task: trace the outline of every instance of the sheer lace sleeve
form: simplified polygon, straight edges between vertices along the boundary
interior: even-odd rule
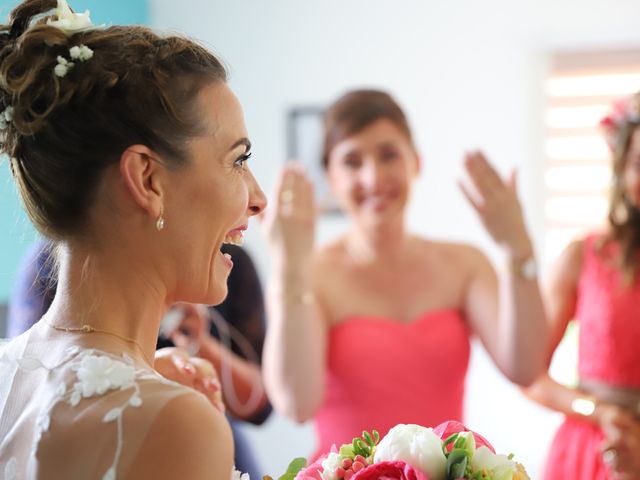
[[[74,478],[111,480],[122,477],[135,458],[158,414],[169,401],[183,395],[199,395],[197,392],[164,379],[152,370],[139,367],[126,355],[116,355],[99,350],[74,347],[57,350],[56,344],[27,342],[28,332],[0,346],[0,412],[0,477],[7,479],[69,479]]]

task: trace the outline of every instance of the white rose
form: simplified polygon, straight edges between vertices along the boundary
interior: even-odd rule
[[[339,454],[334,452],[328,454],[326,459],[322,461],[321,466],[322,464],[323,471],[321,472],[321,476],[323,480],[337,480],[336,470],[341,466],[342,460]]]
[[[492,472],[492,478],[495,480],[511,480],[516,470],[516,463],[508,458],[507,455],[495,454],[485,446],[482,446],[477,449],[471,459],[471,465],[474,472],[485,469]]]
[[[376,447],[374,462],[387,461],[403,461],[426,474],[432,480],[444,480],[446,471],[446,458],[442,449],[442,442],[432,429],[416,425],[409,425],[401,424],[392,428]]]

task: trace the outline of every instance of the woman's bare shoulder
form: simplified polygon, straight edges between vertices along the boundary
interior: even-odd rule
[[[193,391],[176,397],[166,403],[155,419],[127,475],[129,479],[186,478],[193,479],[230,478],[233,465],[233,442],[230,427],[223,413],[214,408],[203,395]]]
[[[464,243],[429,239],[421,237],[414,237],[414,242],[418,250],[424,254],[436,256],[448,262],[459,263],[464,263],[485,261],[487,256],[478,248],[469,244]]]

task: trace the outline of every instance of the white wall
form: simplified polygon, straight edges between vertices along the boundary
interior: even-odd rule
[[[396,96],[409,114],[424,158],[424,171],[418,183],[409,218],[413,231],[472,242],[484,248],[495,259],[495,251],[456,187],[456,180],[461,174],[461,153],[466,149],[481,146],[504,173],[516,165],[521,171],[523,201],[538,248],[542,245],[541,177],[544,95],[543,84],[551,52],[561,49],[640,47],[639,0],[456,0],[446,1],[414,0],[180,0],[151,0],[151,21],[157,27],[184,32],[200,39],[223,56],[232,68],[231,85],[243,103],[249,129],[255,148],[251,166],[264,187],[269,191],[279,166],[285,161],[285,113],[290,106],[325,103],[349,88],[364,86],[384,87]],[[467,423],[488,436],[500,451],[512,451],[527,465],[534,479],[558,417],[531,405],[515,389],[500,379],[482,351],[475,348],[469,379]],[[250,430],[266,469],[273,474],[281,472],[289,458],[310,452],[314,439],[309,426],[300,428],[275,416],[264,428]],[[264,273],[269,266],[257,228],[248,237],[248,245]],[[323,220],[320,230],[320,242],[340,230],[343,222]]]

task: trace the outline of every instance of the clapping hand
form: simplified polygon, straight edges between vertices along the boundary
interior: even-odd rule
[[[503,247],[512,258],[525,258],[531,254],[532,246],[524,222],[522,211],[516,189],[516,177],[513,171],[508,181],[503,180],[492,165],[488,161],[482,152],[476,151],[465,154],[464,166],[471,181],[471,186],[466,186],[460,181],[460,188],[467,199],[478,215],[485,228],[496,243]]]
[[[279,178],[275,191],[275,198],[270,202],[270,206],[263,215],[263,227],[273,253],[277,260],[289,265],[295,265],[302,264],[310,258],[313,248],[315,230],[316,210],[313,185],[301,166],[294,161],[285,166]]]

